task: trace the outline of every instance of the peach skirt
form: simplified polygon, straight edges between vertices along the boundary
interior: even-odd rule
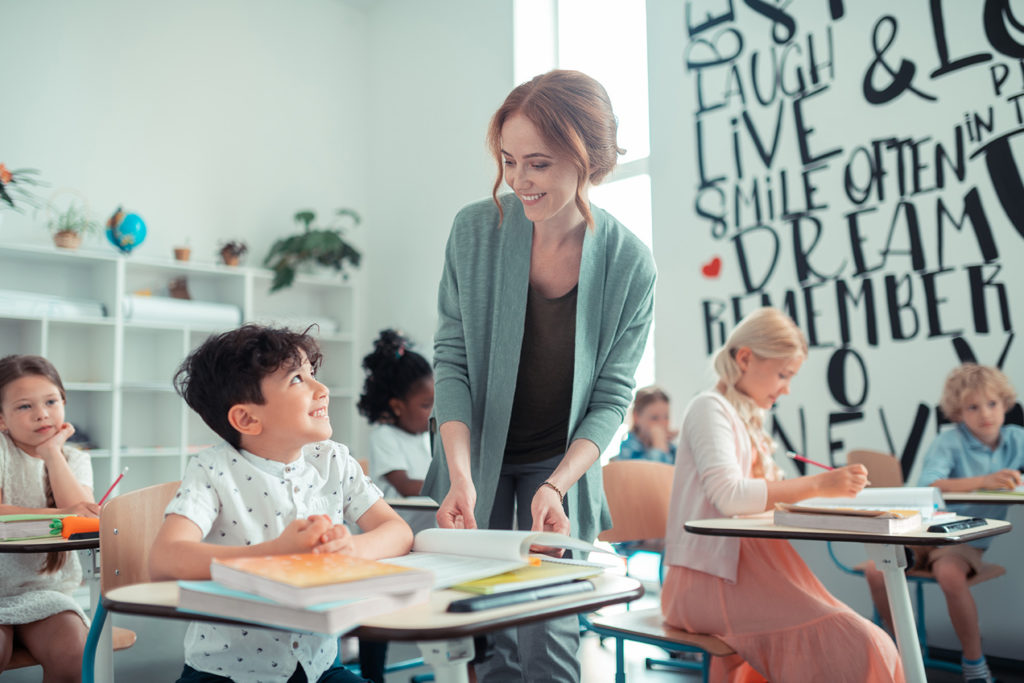
[[[712,634],[729,644],[738,655],[714,658],[710,675],[713,682],[744,683],[767,680],[776,683],[793,683],[827,681],[838,683],[879,683],[904,681],[904,673],[894,641],[883,631],[831,595],[786,540],[742,538],[736,584],[686,567],[669,566],[662,588],[662,610],[667,624],[692,632]]]

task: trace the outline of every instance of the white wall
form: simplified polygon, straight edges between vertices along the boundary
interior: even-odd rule
[[[463,205],[489,195],[496,168],[485,147],[485,131],[490,118],[513,85],[512,48],[512,3],[465,0],[425,3],[418,0],[392,0],[377,3],[369,10],[370,32],[368,59],[370,100],[366,169],[368,174],[368,204],[373,223],[364,233],[368,256],[363,281],[366,287],[362,348],[368,354],[378,331],[386,327],[397,327],[411,337],[420,353],[431,359],[436,315],[436,294],[442,268],[444,248],[454,215]],[[365,451],[365,430],[354,439],[354,446]]]
[[[367,211],[367,119],[368,115],[367,18],[360,8],[334,0],[283,3],[270,0],[187,0],[171,3],[141,3],[124,0],[34,2],[10,0],[0,9],[0,43],[7,54],[0,119],[4,144],[1,161],[10,168],[35,167],[51,186],[42,196],[61,188],[72,188],[84,194],[95,213],[104,221],[119,203],[146,219],[149,235],[135,253],[169,259],[174,245],[189,240],[195,260],[213,262],[219,239],[241,238],[250,244],[249,264],[260,262],[274,239],[295,230],[291,216],[305,206],[325,214],[342,205]],[[44,215],[5,213],[0,240],[48,244]],[[105,239],[97,235],[86,246],[109,249]]]
[[[1016,136],[1024,119],[1014,99],[1024,92],[1014,20],[995,13],[988,28],[982,21],[983,3],[941,3],[944,22],[930,14],[928,3],[853,2],[797,4],[648,0],[654,238],[659,271],[656,335],[657,380],[672,391],[677,418],[692,395],[710,385],[708,358],[737,320],[767,296],[779,307],[795,294],[790,310],[812,343],[809,358],[774,414],[793,448],[817,460],[840,465],[851,448],[874,448],[898,454],[914,479],[924,453],[939,428],[934,410],[945,374],[961,360],[958,350],[970,347],[979,363],[1000,364],[1020,390],[1024,390],[1024,353],[1014,335],[1014,319],[1022,314],[1024,231],[1020,191],[998,196],[998,181],[1020,183],[1018,168],[997,158],[1001,135],[1019,153]],[[994,541],[988,561],[1007,564],[1010,577],[976,588],[987,652],[1019,658],[1019,615],[1024,608],[1024,595],[1017,587],[1024,559],[1018,531]],[[837,572],[819,544],[802,544],[801,551],[829,587],[863,611],[869,609],[864,584]],[[929,594],[929,634],[936,645],[958,649],[939,594]],[[874,286],[874,316],[864,302],[849,305],[850,334],[844,339],[837,291]],[[876,150],[883,171],[864,202],[850,186],[865,183]],[[978,54],[982,61],[941,73],[940,27],[950,61]],[[962,179],[935,158],[939,144],[955,159],[958,142],[962,145]],[[755,180],[762,191],[760,217],[747,198]],[[975,194],[981,208],[972,218],[961,219]],[[895,305],[886,298],[887,278],[897,284]],[[980,273],[988,285],[972,291],[972,273]],[[911,81],[903,88],[894,75],[901,67]],[[992,123],[992,130],[978,130],[975,114]],[[810,270],[800,271],[799,252],[807,252]],[[749,267],[751,283],[744,282],[740,256]],[[789,212],[800,216],[781,216],[784,188]],[[859,219],[857,236],[850,229],[851,214]],[[889,138],[904,141],[899,148],[885,146]],[[718,258],[720,270],[702,270]],[[940,217],[939,201],[952,218]],[[814,188],[810,205],[804,187]],[[772,205],[763,188],[772,187]]]

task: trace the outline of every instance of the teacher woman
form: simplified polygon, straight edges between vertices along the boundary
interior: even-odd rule
[[[555,70],[515,87],[492,118],[486,140],[499,168],[491,198],[464,207],[454,219],[438,294],[439,324],[435,339],[435,410],[444,454],[436,453],[422,491],[442,502],[437,515],[440,527],[549,530],[591,541],[610,524],[597,459],[624,418],[652,318],[655,270],[649,250],[613,216],[589,203],[588,190],[607,176],[617,162],[616,123],[607,93],[599,83],[580,72]],[[494,655],[475,668],[480,681],[579,681],[578,622],[571,616],[496,633]],[[503,180],[513,192],[498,195]]]

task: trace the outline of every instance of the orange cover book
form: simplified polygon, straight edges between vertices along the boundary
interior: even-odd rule
[[[307,606],[332,601],[364,598],[384,594],[402,594],[433,587],[433,575],[429,572],[337,553],[286,555],[214,559],[211,564],[211,578],[227,588],[253,593],[281,603],[299,606]]]

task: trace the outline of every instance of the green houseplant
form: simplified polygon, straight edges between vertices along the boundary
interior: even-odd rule
[[[54,209],[48,221],[48,227],[53,235],[54,243],[60,248],[74,249],[80,246],[83,235],[96,232],[99,227],[99,222],[91,217],[83,203],[76,201],[71,201],[65,209],[61,210]]]
[[[264,261],[264,265],[272,269],[274,274],[270,292],[292,285],[298,268],[306,263],[330,267],[341,273],[346,263],[358,268],[362,254],[343,238],[345,227],[343,221],[347,221],[353,226],[357,226],[361,221],[359,214],[352,209],[342,208],[335,211],[336,223],[322,228],[315,224],[316,214],[311,210],[301,210],[294,215],[294,221],[302,226],[303,232],[277,240],[272,246]]]

